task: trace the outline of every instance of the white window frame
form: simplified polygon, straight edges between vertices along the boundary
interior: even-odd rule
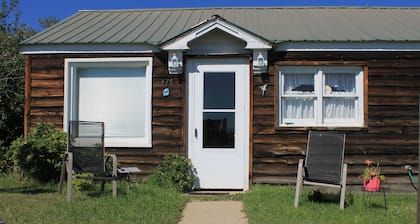
[[[152,77],[153,57],[120,57],[116,58],[65,58],[65,70],[64,91],[65,95],[64,100],[64,112],[63,127],[66,132],[68,129],[68,121],[77,117],[77,113],[76,90],[76,84],[79,77],[76,71],[80,68],[89,68],[96,67],[105,68],[107,67],[112,68],[124,66],[131,67],[145,67],[146,86],[145,113],[145,133],[144,137],[118,138],[109,138],[105,137],[105,147],[152,147]]]
[[[278,113],[278,126],[281,127],[363,127],[364,121],[364,70],[363,66],[306,66],[302,65],[292,66],[278,66]],[[331,97],[336,97],[354,99],[355,101],[355,105],[356,117],[351,119],[324,119],[323,106],[324,100]],[[295,97],[299,97],[314,98],[314,119],[287,119],[283,118],[283,99],[292,98]],[[355,93],[348,93],[340,95],[334,93],[330,94],[325,92],[325,74],[329,72],[342,72],[347,73],[351,72],[355,74],[355,86],[356,90]],[[310,73],[314,75],[314,93],[290,94],[286,94],[284,91],[284,73],[294,73],[299,74],[306,73]]]

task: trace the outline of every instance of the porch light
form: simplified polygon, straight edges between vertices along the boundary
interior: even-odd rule
[[[257,58],[258,66],[264,66],[265,65],[264,61],[264,57],[263,57],[261,52],[259,52],[259,54]]]
[[[171,67],[173,68],[177,68],[179,66],[178,63],[178,58],[174,52],[173,55],[171,59]]]
[[[168,68],[169,74],[181,74],[182,72],[182,51],[169,51],[168,54]],[[171,55],[173,56],[170,56]]]
[[[254,73],[266,73],[267,71],[267,51],[265,50],[254,50],[253,55],[253,67]]]

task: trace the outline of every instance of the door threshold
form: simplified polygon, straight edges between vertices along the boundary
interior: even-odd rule
[[[245,191],[242,189],[198,189],[189,193],[189,195],[195,195],[199,196],[201,195],[206,196],[217,195],[228,195],[244,193]]]

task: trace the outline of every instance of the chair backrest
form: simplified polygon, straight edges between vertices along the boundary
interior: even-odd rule
[[[305,179],[309,181],[333,184],[340,184],[342,177],[341,175],[342,173],[344,158],[345,134],[341,134],[330,132],[309,131],[307,150],[305,165]]]
[[[105,172],[104,149],[104,122],[71,121],[70,120],[68,128],[68,136],[67,140],[68,147],[68,151],[73,153],[73,171],[76,173],[101,173]]]

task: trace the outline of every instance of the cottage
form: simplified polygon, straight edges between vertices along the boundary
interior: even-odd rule
[[[333,130],[347,134],[345,160],[349,165],[349,184],[362,184],[358,177],[361,172],[364,160],[369,159],[380,163],[384,174],[388,176],[387,187],[393,189],[408,188],[409,183],[403,165],[417,166],[418,130],[420,83],[420,8],[197,8],[193,9],[169,9],[81,11],[50,28],[24,41],[20,46],[26,60],[25,113],[25,134],[40,118],[66,130],[69,120],[105,121],[106,131],[105,145],[108,151],[115,153],[122,164],[141,167],[146,175],[151,173],[163,155],[177,153],[190,157],[196,168],[202,189],[234,189],[247,190],[252,183],[292,184],[296,181],[297,161],[305,155],[308,130]]]

